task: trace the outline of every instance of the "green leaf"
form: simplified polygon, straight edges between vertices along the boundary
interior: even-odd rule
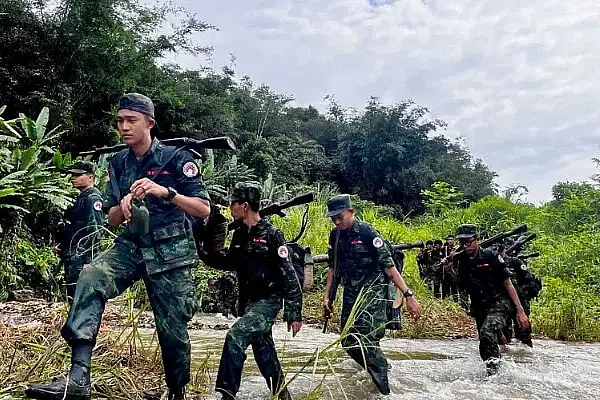
[[[60,152],[58,151],[56,151],[53,156],[52,161],[52,163],[56,168],[61,169],[63,166],[63,158]]]
[[[29,213],[30,212],[26,209],[22,207],[14,205],[8,204],[0,204],[0,208],[4,208],[13,209],[19,211],[21,211],[25,213]]]
[[[63,156],[63,167],[66,167],[71,165],[72,163],[72,157],[70,151]]]
[[[20,141],[18,139],[11,136],[1,135],[0,136],[0,142],[4,141],[8,142],[17,143]]]
[[[6,109],[8,107],[5,105],[1,107],[0,108],[0,114],[1,116]]]
[[[48,107],[44,107],[38,116],[38,117],[35,123],[37,138],[36,142],[41,143],[44,138],[44,136],[49,119],[49,109]]]
[[[6,188],[4,189],[0,189],[0,198],[16,194],[21,194],[16,192],[16,188]]]
[[[9,121],[7,121],[0,119],[0,129],[6,131],[7,131],[13,135],[15,137],[19,139],[21,138],[21,136],[11,125]]]
[[[22,170],[26,170],[33,164],[37,162],[39,153],[35,147],[31,147],[24,151],[22,154],[20,162],[20,169]]]

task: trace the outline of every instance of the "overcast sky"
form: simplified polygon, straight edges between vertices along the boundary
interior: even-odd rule
[[[448,121],[449,127],[445,135],[451,138],[462,136],[471,153],[499,174],[498,185],[523,184],[530,189],[529,200],[535,203],[551,199],[551,186],[557,182],[586,180],[597,171],[590,157],[600,156],[600,77],[600,0],[503,0],[175,0],[203,20],[217,26],[220,31],[198,34],[197,41],[215,47],[211,63],[216,70],[229,63],[231,53],[236,57],[237,75],[248,74],[257,85],[265,83],[278,92],[292,95],[299,105],[323,107],[323,96],[333,93],[342,106],[362,108],[370,96],[377,96],[386,104],[409,98],[429,108],[433,116]],[[184,67],[197,68],[207,61],[179,56],[176,60]]]

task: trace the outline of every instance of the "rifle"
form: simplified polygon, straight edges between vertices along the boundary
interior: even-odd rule
[[[314,201],[314,192],[308,192],[299,195],[287,201],[274,203],[264,208],[259,211],[261,218],[267,217],[273,215],[277,215],[284,218],[286,214],[282,211],[291,207],[310,203],[310,202]],[[228,224],[228,230],[234,230],[240,226],[241,221],[234,221]]]
[[[187,148],[195,153],[200,149],[231,150],[233,151],[237,150],[236,146],[232,139],[226,136],[222,136],[200,140],[186,137],[161,140],[162,144],[182,148]],[[118,144],[113,146],[107,146],[79,153],[82,156],[88,156],[96,157],[105,154],[110,154],[120,151],[129,147],[127,144]]]
[[[499,233],[489,238],[484,240],[479,243],[480,248],[486,248],[491,246],[509,237],[527,232],[527,224],[523,224],[518,226],[510,231],[504,232]],[[435,268],[440,266],[448,261],[450,257],[446,257],[432,267]],[[461,247],[454,253],[453,257],[461,255],[464,251]]]
[[[538,252],[535,252],[531,253],[523,255],[518,255],[517,257],[522,260],[524,261],[530,258],[532,258],[539,257],[540,253]]]
[[[506,249],[505,253],[510,256],[518,254],[522,249],[524,245],[530,241],[535,239],[537,237],[536,233],[531,233],[530,235],[524,236],[519,237],[517,241],[514,242],[511,246]]]

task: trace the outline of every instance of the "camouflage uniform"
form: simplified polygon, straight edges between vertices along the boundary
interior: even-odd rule
[[[76,199],[74,204],[66,210],[64,217],[64,229],[60,246],[60,256],[64,267],[68,301],[72,301],[75,291],[75,284],[84,265],[90,263],[99,250],[101,235],[101,228],[104,224],[103,201],[100,191],[94,187],[89,187],[81,192]],[[77,162],[68,172],[74,174],[94,173],[95,167],[92,163]]]
[[[500,354],[498,346],[498,335],[505,325],[512,307],[510,299],[503,285],[505,280],[509,278],[511,274],[502,258],[490,249],[479,249],[476,257],[470,258],[465,252],[453,260],[458,264],[460,286],[468,291],[471,298],[471,315],[476,319],[480,343],[479,348],[481,357],[487,364],[489,368],[494,369]]]
[[[195,308],[195,292],[190,269],[197,261],[197,254],[190,223],[184,212],[167,199],[149,196],[144,199],[150,215],[149,223],[150,229],[148,234],[132,233],[129,226],[115,241],[114,247],[102,254],[83,270],[79,278],[73,306],[70,311],[67,322],[62,331],[63,336],[69,343],[80,342],[95,343],[106,301],[117,296],[139,279],[143,279],[155,317],[157,333],[161,347],[166,381],[169,388],[181,388],[190,381],[190,345],[187,330],[187,323],[193,315]],[[150,149],[141,160],[137,160],[135,154],[129,149],[121,151],[110,160],[121,195],[127,194],[133,182],[144,177],[153,178],[160,185],[173,188],[185,196],[209,199],[196,163],[188,151],[180,151],[160,172],[161,168],[175,149],[162,144],[154,138]],[[118,205],[120,199],[110,183],[107,188],[106,203],[108,208]]]
[[[273,394],[279,391],[284,379],[272,336],[272,327],[284,302],[284,320],[290,322],[302,321],[302,289],[290,260],[283,233],[272,225],[268,220],[263,218],[250,229],[245,225],[235,230],[228,251],[207,254],[206,261],[210,266],[224,270],[236,270],[239,282],[239,312],[242,316],[231,328],[226,337],[220,362],[216,383],[216,391],[222,393],[225,399],[234,398],[240,387],[246,348],[251,345],[257,365]],[[259,188],[239,182],[232,196],[232,202],[241,201],[240,196],[260,196]]]
[[[346,333],[341,342],[349,356],[369,372],[379,389],[385,394],[389,393],[388,376],[388,363],[378,343],[384,336],[387,319],[386,314],[386,305],[387,277],[384,272],[386,268],[395,268],[391,253],[375,229],[368,223],[356,221],[351,228],[344,230],[336,228],[330,233],[328,255],[330,268],[335,269],[335,275],[340,277],[344,287],[341,325]],[[346,326],[355,304],[356,309],[352,326]],[[358,305],[356,304],[360,293],[364,296]]]

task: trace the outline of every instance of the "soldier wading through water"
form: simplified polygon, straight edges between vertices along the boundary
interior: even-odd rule
[[[408,311],[419,317],[421,307],[399,273],[390,252],[382,237],[370,224],[356,220],[350,196],[346,194],[333,197],[327,202],[327,214],[336,226],[330,233],[328,256],[329,264],[324,301],[325,312],[331,314],[334,300],[332,293],[334,278],[339,277],[344,287],[341,323],[343,330],[348,323],[353,324],[349,327],[348,334],[341,340],[344,348],[351,358],[368,371],[381,393],[390,394],[388,379],[388,363],[378,343],[384,336],[387,319],[386,312],[388,283],[390,279],[406,298]],[[357,306],[354,320],[349,322],[349,316],[362,291],[363,298]]]
[[[510,316],[514,306],[518,325],[523,329],[528,329],[530,325],[529,320],[521,304],[517,293],[510,279],[512,275],[502,257],[496,252],[489,248],[483,249],[479,247],[479,239],[476,225],[466,224],[458,227],[456,236],[464,250],[461,254],[454,257],[453,261],[458,264],[459,283],[461,287],[467,290],[471,299],[470,315],[475,318],[479,336],[479,349],[481,358],[486,364],[488,375],[493,375],[498,371],[500,355],[498,339]]]
[[[284,377],[277,355],[272,335],[272,327],[281,308],[285,304],[283,318],[295,337],[302,325],[302,289],[289,257],[289,252],[282,232],[259,214],[261,194],[258,184],[251,182],[236,184],[230,199],[233,220],[244,222],[234,232],[229,249],[216,252],[208,252],[205,260],[208,265],[219,269],[236,271],[239,282],[239,313],[241,317],[231,328],[227,334],[220,361],[215,390],[223,394],[223,399],[234,399],[240,387],[243,365],[246,358],[245,350],[251,345],[257,365],[273,395],[278,394],[279,399],[291,399],[287,388],[282,388]]]

